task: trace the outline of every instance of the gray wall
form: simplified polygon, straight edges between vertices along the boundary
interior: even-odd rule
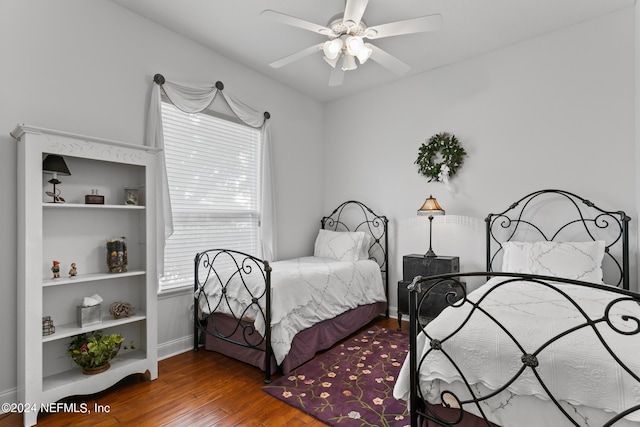
[[[436,197],[448,215],[434,220],[433,248],[438,255],[460,255],[462,271],[484,270],[484,218],[488,212],[500,211],[529,192],[545,188],[560,188],[586,197],[604,208],[625,210],[632,218],[632,286],[636,286],[637,222],[635,119],[635,22],[634,9],[630,8],[502,49],[328,104],[326,110],[325,167],[324,184],[326,209],[347,198],[358,198],[391,218],[392,261],[390,265],[392,285],[400,279],[402,254],[427,252],[429,236],[426,217],[416,217],[416,211],[430,194]],[[443,131],[455,133],[468,153],[464,165],[452,181],[452,189],[419,176],[415,164],[419,146],[432,135]],[[395,291],[390,304],[395,307]]]
[[[449,214],[434,224],[434,248],[438,254],[460,256],[463,269],[475,270],[483,268],[483,215],[529,191],[555,186],[582,194],[603,205],[622,209],[637,219],[635,127],[635,16],[632,8],[506,48],[324,105],[104,0],[0,0],[0,51],[2,55],[0,105],[0,179],[3,184],[0,229],[6,241],[0,247],[3,297],[0,301],[0,341],[0,402],[15,400],[16,287],[15,258],[16,142],[7,135],[18,122],[142,145],[151,77],[158,72],[173,80],[199,82],[223,81],[228,91],[254,107],[271,112],[277,198],[279,259],[311,253],[320,215],[347,199],[359,199],[391,219],[391,284],[399,279],[402,254],[425,252],[428,244],[428,225],[414,213],[429,194],[435,195]],[[444,130],[456,133],[470,154],[450,190],[417,175],[414,163],[419,145],[431,135]],[[190,329],[190,295],[180,294],[160,297],[158,334],[161,358],[189,347]],[[637,223],[632,221],[632,258],[635,263]],[[351,126],[361,120],[367,126]]]

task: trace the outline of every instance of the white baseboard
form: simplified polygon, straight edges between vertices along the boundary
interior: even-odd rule
[[[190,336],[186,336],[160,344],[158,346],[157,352],[158,356],[158,360],[162,360],[185,352],[193,350],[193,337],[191,334]]]
[[[0,392],[0,403],[17,403],[17,390],[18,389],[15,388]],[[4,414],[5,412],[0,410],[0,414]]]
[[[392,318],[396,318],[397,320],[397,307],[393,306],[390,306],[389,309],[390,317]]]

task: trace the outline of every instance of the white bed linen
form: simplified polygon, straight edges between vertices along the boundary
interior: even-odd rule
[[[640,402],[640,385],[620,369],[596,338],[592,329],[588,328],[564,337],[538,355],[539,365],[537,370],[556,398],[576,407],[585,406],[613,413],[618,413]],[[559,293],[543,286],[521,281],[497,287],[504,279],[496,277],[469,295],[469,300],[476,301],[487,294],[481,305],[508,328],[529,353],[537,349],[539,345],[561,332],[584,321],[584,317]],[[521,359],[522,353],[500,329],[482,313],[475,311],[471,320],[453,339],[444,343],[444,347],[463,372],[469,383],[494,390],[505,384],[522,365]],[[446,384],[430,382],[440,378],[452,382],[461,378],[440,351],[432,351],[422,365],[420,375],[421,388],[431,403],[440,403],[440,394]],[[599,324],[598,329],[614,351],[636,374],[640,373],[640,335],[626,336],[613,332],[605,325]],[[610,294],[594,289],[563,284],[556,285],[579,303],[594,320],[602,316]],[[433,338],[443,338],[457,327],[460,319],[470,311],[471,303],[461,308],[447,308],[425,328]],[[506,390],[507,395],[531,396],[549,403],[545,392],[528,367],[521,377]],[[619,314],[630,314],[640,319],[640,306],[635,303],[616,304],[612,320],[626,331],[637,327],[635,323],[621,321]],[[408,356],[394,390],[394,397],[407,400],[409,395]],[[421,357],[430,349],[424,334],[419,334],[417,352]],[[627,415],[627,419],[640,423],[640,411]]]
[[[290,350],[292,339],[299,332],[321,321],[332,318],[358,306],[387,301],[385,293],[379,265],[373,260],[347,261],[339,261],[316,257],[303,257],[271,263],[271,289],[271,338],[274,355],[279,365]],[[238,317],[250,302],[249,294],[240,286],[230,286],[227,293],[232,310]],[[209,302],[213,303],[220,298],[220,287],[216,280],[211,279],[203,286]],[[260,275],[252,274],[246,283],[254,295],[259,295],[265,284]],[[265,330],[264,319],[255,312],[248,311],[245,317],[255,321],[256,328],[263,335]],[[199,304],[201,312],[208,314],[209,309],[203,297],[199,299]],[[222,307],[217,311],[229,314],[229,307]]]
[[[570,427],[574,426],[557,408],[553,402],[533,396],[516,395],[508,391],[503,391],[496,396],[481,404],[482,409],[488,420],[502,427]],[[574,419],[579,427],[602,427],[614,414],[597,408],[560,402],[563,407]],[[459,396],[466,396],[466,387],[462,381],[455,381],[451,384],[435,380],[429,384],[437,390],[448,390]],[[614,427],[640,427],[640,422],[622,418]],[[464,410],[481,418],[480,412],[474,405],[467,405]],[[480,385],[475,385],[473,390],[484,395],[489,393],[488,389]]]

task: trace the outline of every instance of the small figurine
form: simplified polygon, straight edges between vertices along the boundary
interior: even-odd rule
[[[60,266],[58,261],[53,261],[53,267],[52,265],[51,270],[53,273],[53,279],[60,278]]]
[[[77,274],[76,263],[71,263],[71,268],[69,271],[69,277],[74,279]]]

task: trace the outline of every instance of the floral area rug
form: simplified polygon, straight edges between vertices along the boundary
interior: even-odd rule
[[[410,421],[406,408],[406,403],[393,399],[393,388],[398,374],[408,352],[408,334],[375,326],[336,346],[293,371],[289,376],[284,376],[262,388],[265,392],[333,426],[386,426],[401,427],[408,426]]]

